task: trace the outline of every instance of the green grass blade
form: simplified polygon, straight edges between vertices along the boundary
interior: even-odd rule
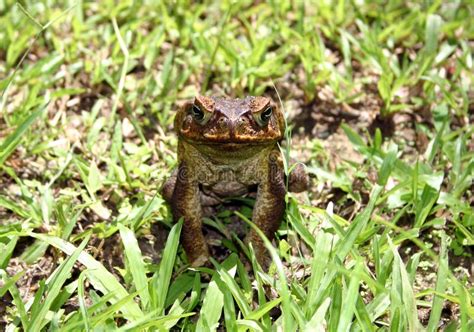
[[[357,298],[355,308],[355,313],[357,320],[358,325],[355,325],[355,327],[360,328],[364,331],[375,331],[375,328],[373,322],[369,313],[367,309],[367,305],[364,302],[360,294],[357,294]]]
[[[428,15],[426,22],[425,39],[426,44],[425,47],[425,51],[427,54],[434,55],[438,46],[438,40],[440,33],[439,33],[443,22],[441,16],[434,14],[430,14],[432,15]]]
[[[260,332],[269,331],[267,330],[262,328],[257,322],[249,320],[243,319],[239,319],[241,320],[237,320],[237,324],[239,328],[238,332],[239,331],[247,331]]]
[[[355,311],[355,307],[358,295],[359,295],[359,289],[360,277],[362,270],[362,262],[357,262],[353,273],[351,273],[350,278],[349,285],[347,290],[343,296],[344,300],[341,311],[340,318],[337,330],[339,332],[343,332],[349,330]]]
[[[272,244],[260,229],[246,217],[240,213],[236,211],[236,215],[237,215],[248,224],[258,235],[263,240],[265,247],[271,255],[272,260],[276,267],[279,278],[278,283],[278,290],[282,298],[282,305],[283,327],[284,330],[294,330],[294,321],[291,308],[291,299],[287,280],[281,259]]]
[[[4,244],[0,242],[0,251],[2,254],[0,258],[0,269],[4,269],[6,268],[8,264],[12,254],[16,246],[18,240],[18,236],[12,236],[11,238],[10,236],[8,243]]]
[[[439,196],[439,191],[427,184],[425,184],[419,202],[416,202],[416,213],[414,227],[418,228],[422,226],[426,220],[430,213]]]
[[[171,277],[177,254],[179,243],[180,235],[183,223],[182,219],[176,224],[174,225],[170,232],[163,254],[158,273],[155,276],[152,282],[152,289],[155,295],[155,296],[151,298],[153,308],[158,310],[158,314],[161,315],[164,313],[166,300],[169,288]]]
[[[16,148],[21,142],[23,136],[30,126],[36,121],[38,117],[42,115],[47,106],[47,105],[41,109],[36,111],[31,114],[17,127],[15,131],[6,138],[0,146],[0,166],[2,166],[6,160],[13,152]]]
[[[232,294],[244,317],[244,318],[248,318],[248,314],[251,312],[251,308],[250,308],[244,295],[239,286],[234,278],[236,271],[233,269],[229,272],[225,269],[219,266],[219,264],[212,259],[213,264],[216,266],[216,269],[219,274],[222,281],[222,285],[226,288],[226,292],[224,294],[228,292]],[[233,257],[229,264],[235,262],[235,265],[237,265],[237,257],[234,253],[229,258]]]
[[[281,303],[281,298],[277,298],[268,302],[261,306],[256,310],[247,315],[246,319],[250,320],[254,320],[256,321],[263,317],[265,315],[272,309],[274,308]]]
[[[390,305],[390,298],[388,292],[384,292],[386,293],[382,293],[378,294],[370,303],[369,302],[366,308],[368,312],[372,322],[373,322],[378,318],[384,314],[385,314]]]
[[[344,260],[347,255],[352,248],[357,238],[369,221],[378,199],[380,195],[383,190],[383,186],[375,185],[371,193],[369,202],[366,207],[354,220],[346,234],[345,238],[341,240],[338,244],[337,254],[340,260]]]
[[[194,276],[190,273],[183,273],[175,278],[169,288],[166,301],[165,303],[165,307],[172,305],[177,299],[186,294],[193,288],[193,283],[196,279],[196,276],[199,280],[199,273],[195,273]]]
[[[110,302],[113,298],[113,294],[109,293],[101,297],[97,295],[94,290],[89,290],[89,295],[93,303],[93,304],[86,308],[84,302],[84,308],[86,311],[86,318],[90,328],[91,321],[90,318],[91,317],[98,314],[107,307],[107,302]],[[67,331],[77,331],[78,328],[86,326],[86,322],[82,313],[77,313],[65,322],[61,328],[62,330]],[[83,278],[86,278],[89,271],[85,269]],[[78,289],[79,292],[79,286]]]
[[[69,278],[71,270],[88,242],[89,238],[86,238],[62,264],[57,268],[52,276],[47,283],[47,294],[39,310],[36,314],[31,316],[31,320],[27,330],[31,331],[40,331],[45,324],[45,318],[54,300],[61,290],[65,281]]]
[[[324,274],[327,270],[327,266],[332,248],[334,236],[321,230],[317,235],[315,241],[316,245],[313,250],[314,254],[308,286],[308,295],[304,306],[305,308],[307,318],[308,317],[314,316],[315,312],[319,308],[316,308],[318,299],[317,293],[319,290],[319,286]]]
[[[287,217],[289,221],[292,226],[301,237],[309,246],[314,247],[315,243],[314,237],[303,223],[303,219],[298,209],[298,204],[294,198],[291,198],[287,208]]]
[[[448,262],[447,239],[446,234],[442,232],[441,241],[441,247],[439,256],[438,271],[436,284],[435,289],[436,293],[433,298],[430,316],[428,324],[427,331],[437,331],[442,312],[444,299],[440,296],[436,294],[444,293],[448,282]]]
[[[394,256],[392,279],[393,277],[392,296],[397,297],[396,306],[394,312],[398,312],[401,316],[400,317],[402,324],[407,323],[407,327],[409,331],[418,331],[420,327],[418,320],[416,303],[411,283],[404,264],[396,248],[392,243],[390,239],[388,239],[389,246]]]
[[[161,331],[172,331],[175,329],[168,329],[168,322],[173,321],[178,321],[183,318],[192,316],[195,313],[186,313],[179,315],[171,315],[161,316],[157,317],[157,312],[158,311],[154,310],[145,315],[144,317],[137,321],[120,327],[117,331],[146,331],[152,328],[157,329]]]
[[[340,318],[341,311],[343,303],[342,294],[343,291],[342,286],[342,278],[339,276],[333,280],[336,281],[332,284],[330,296],[331,300],[331,306],[330,304],[329,314],[328,327],[330,331],[337,331],[337,327],[339,326]]]
[[[81,315],[84,323],[84,328],[86,332],[90,331],[90,319],[87,310],[85,302],[85,295],[84,282],[86,274],[86,271],[84,271],[79,275],[78,282],[78,299],[80,310]]]
[[[20,320],[24,331],[28,331],[29,318],[26,310],[25,305],[18,289],[14,282],[8,287],[8,288],[13,300],[13,304],[15,305],[17,310],[20,317]],[[25,273],[23,272],[22,272],[18,274],[18,277],[20,277]],[[12,278],[12,279],[16,279],[16,276]]]
[[[0,287],[0,297],[3,297],[7,291],[9,291],[11,286],[15,284],[25,273],[25,271],[22,271],[18,273],[10,278],[8,276],[4,275],[2,278],[3,282],[1,286]],[[0,275],[3,275],[4,272],[0,270]]]
[[[214,274],[208,286],[202,303],[201,314],[197,323],[197,330],[214,330],[218,328],[220,319],[224,305],[224,292],[228,292],[222,285],[222,281],[219,274]],[[224,269],[232,276],[234,276],[236,271],[236,263],[235,256],[230,256],[220,265],[222,269]]]
[[[386,155],[386,156],[383,161],[382,165],[378,174],[378,182],[377,180],[378,185],[382,186],[383,188],[387,183],[388,179],[391,174],[394,167],[397,156],[397,149],[396,145],[392,145],[389,152]]]
[[[331,303],[331,300],[328,296],[317,309],[311,318],[307,323],[303,330],[303,331],[307,332],[316,331],[322,331],[325,329],[326,323],[325,319],[326,313]]]
[[[91,283],[95,288],[105,294],[112,293],[113,295],[110,301],[113,303],[122,299],[129,295],[129,294],[117,280],[102,264],[97,261],[90,255],[82,251],[78,258],[78,261],[89,269],[88,276]],[[45,242],[61,250],[71,256],[77,247],[59,238],[30,232],[29,236]],[[120,309],[126,319],[133,321],[143,316],[143,314],[138,305],[132,300],[127,303],[123,304]]]
[[[129,229],[121,224],[118,224],[118,226],[125,251],[125,254],[128,262],[127,267],[133,277],[132,281],[140,297],[142,305],[142,309],[146,311],[150,304],[150,295],[148,291],[148,285],[145,266],[139,245],[134,233]]]
[[[125,298],[120,299],[109,306],[108,306],[102,311],[97,314],[91,318],[90,323],[92,328],[95,329],[99,328],[108,320],[113,317],[115,312],[118,311],[125,305],[131,301],[133,301],[133,299],[138,293],[131,293],[124,297]],[[134,322],[139,320],[139,319],[132,321]]]
[[[1,196],[0,197],[0,206],[1,206],[12,211],[17,215],[26,219],[29,215],[28,214],[23,207],[16,202]]]
[[[200,274],[196,272],[194,279],[193,285],[189,302],[188,311],[189,311],[193,310],[200,300],[201,298],[201,285]]]
[[[224,309],[223,307],[224,317],[225,327],[227,331],[236,331],[237,329],[237,324],[236,320],[237,314],[235,309],[234,300],[233,294],[228,291],[224,291],[223,293],[224,297]],[[225,282],[221,282],[221,288],[225,286]]]

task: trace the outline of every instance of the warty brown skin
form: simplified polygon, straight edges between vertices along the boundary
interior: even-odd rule
[[[202,207],[205,203],[203,191],[211,191],[219,196],[235,196],[246,192],[249,187],[257,185],[257,195],[252,220],[271,241],[280,224],[285,210],[285,180],[283,164],[278,142],[282,139],[285,128],[283,114],[269,98],[261,97],[248,97],[244,99],[227,99],[199,96],[193,102],[185,104],[178,112],[175,119],[175,130],[178,136],[178,168],[164,184],[161,191],[164,198],[170,205],[175,222],[183,217],[182,243],[192,266],[204,265],[209,259],[209,251],[202,230]],[[259,262],[265,265],[268,259],[262,239],[254,231],[250,231],[245,240],[252,244]],[[299,166],[288,181],[299,191],[305,190],[309,182],[302,166]]]

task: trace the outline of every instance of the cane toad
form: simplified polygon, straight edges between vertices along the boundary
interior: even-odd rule
[[[209,252],[202,230],[202,207],[207,193],[213,193],[214,198],[243,195],[252,187],[257,188],[257,193],[252,220],[271,241],[280,224],[285,210],[286,182],[281,154],[278,145],[282,138],[285,130],[285,123],[283,114],[271,99],[264,97],[247,97],[243,99],[231,99],[197,96],[193,102],[188,102],[177,112],[174,123],[175,130],[178,136],[178,166],[174,173],[164,184],[161,190],[162,195],[169,204],[175,221],[183,217],[182,243],[192,266],[201,266],[208,260]],[[304,191],[308,184],[308,179],[303,167],[296,167],[296,171],[292,172],[288,181],[291,191]],[[263,240],[252,230],[246,237],[246,242],[251,242],[259,262],[267,260]]]

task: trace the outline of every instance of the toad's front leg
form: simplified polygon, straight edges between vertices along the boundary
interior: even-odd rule
[[[208,248],[202,230],[202,212],[200,200],[199,186],[197,180],[191,176],[190,170],[184,161],[179,166],[177,174],[176,182],[173,194],[171,207],[174,220],[176,223],[183,216],[184,222],[181,237],[183,246],[190,262],[192,266],[202,266],[208,259],[209,255]]]
[[[286,192],[284,178],[284,173],[280,158],[270,158],[268,175],[265,178],[259,185],[253,213],[252,221],[265,235],[271,241],[274,237],[275,233],[278,229],[284,214],[285,208],[285,196]],[[269,256],[265,248],[263,240],[256,232],[252,230],[247,237],[246,242],[251,243],[255,251],[256,257],[259,263],[266,269],[271,261]]]

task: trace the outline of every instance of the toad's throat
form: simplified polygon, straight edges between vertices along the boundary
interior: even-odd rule
[[[193,141],[188,142],[196,148],[196,149],[209,155],[219,154],[226,155],[233,154],[238,152],[241,153],[245,152],[249,155],[255,154],[264,149],[275,146],[276,143],[273,141],[260,141],[256,142],[254,141],[242,141],[220,142],[198,141]]]
[[[276,142],[273,141],[264,143],[260,142],[257,143],[253,142],[245,142],[213,143],[207,142],[186,141],[185,148],[188,152],[194,151],[201,156],[206,156],[205,159],[212,160],[213,163],[221,165],[239,163],[241,163],[258,156],[261,156],[264,150],[270,150],[274,149]]]

